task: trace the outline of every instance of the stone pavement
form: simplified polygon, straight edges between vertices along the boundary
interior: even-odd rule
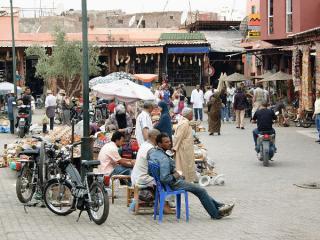
[[[115,204],[110,206],[110,213],[106,223],[99,227],[90,221],[85,213],[77,224],[77,212],[65,217],[59,217],[47,210],[37,207],[28,209],[27,215],[15,196],[15,185],[16,173],[8,169],[0,169],[0,240],[27,239],[33,240],[38,239],[55,240],[60,238],[65,240],[82,239],[140,239],[208,239],[231,240],[320,240],[319,224],[320,220],[319,200],[320,200],[319,190],[308,190],[295,187],[293,183],[304,183],[319,180],[320,158],[320,145],[315,143],[311,135],[297,133],[303,129],[293,127],[277,129],[277,140],[278,152],[275,157],[275,161],[267,168],[257,161],[253,148],[251,132],[253,125],[248,125],[247,130],[237,130],[233,124],[222,124],[222,136],[210,136],[206,133],[200,134],[201,139],[209,151],[209,155],[215,160],[218,172],[226,175],[226,186],[211,186],[206,189],[219,201],[235,201],[236,205],[232,215],[222,220],[210,220],[208,216],[197,199],[190,194],[190,222],[186,223],[183,217],[178,223],[173,216],[165,216],[163,224],[159,224],[148,214],[135,216],[130,214],[125,204],[124,194],[115,200]],[[0,146],[12,139],[6,135],[0,135]],[[120,190],[123,194],[126,190]]]

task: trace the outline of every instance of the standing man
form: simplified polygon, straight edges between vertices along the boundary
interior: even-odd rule
[[[248,105],[248,101],[246,96],[241,87],[239,87],[236,94],[235,93],[234,102],[234,108],[236,115],[236,128],[239,128],[244,129],[244,123],[245,109],[246,109]]]
[[[28,87],[26,87],[21,99],[23,103],[23,105],[29,106],[29,124],[31,127],[32,123],[32,105],[31,107],[33,97],[32,97],[30,88]]]
[[[210,102],[210,97],[213,95],[212,86],[208,86],[207,89],[207,90],[204,95],[205,104],[208,104],[209,100]]]
[[[149,102],[145,102],[143,108],[142,112],[139,114],[136,120],[136,133],[135,133],[139,146],[141,146],[144,142],[148,140],[148,132],[153,128],[151,116],[150,115],[153,110],[153,103]]]
[[[55,96],[53,95],[51,90],[47,90],[47,96],[45,100],[45,102],[46,114],[50,121],[50,130],[53,130],[54,123],[55,111],[57,104],[57,100]]]
[[[257,87],[253,92],[253,103],[252,116],[253,118],[254,114],[260,107],[263,102],[267,101],[267,98],[266,93],[261,83],[258,83]]]
[[[193,118],[193,114],[192,109],[188,108],[184,108],[182,111],[182,116],[179,120],[178,125],[175,132],[173,140],[173,149],[172,149],[175,153],[175,158],[177,169],[185,179],[188,182],[193,182],[196,180],[195,169],[194,144],[192,131],[192,127],[190,126],[190,122]]]
[[[14,93],[12,90],[8,98],[7,102],[8,114],[8,118],[10,122],[10,133],[13,134],[14,134],[14,113],[13,111],[15,103],[16,105],[15,101],[15,98]]]
[[[236,91],[236,90],[233,84],[231,83],[230,83],[227,89],[227,110],[229,114],[230,117],[230,121],[232,118],[233,122],[235,120],[234,115],[233,108],[234,98]]]
[[[318,91],[316,95],[316,100],[314,104],[314,110],[315,108],[313,116],[314,120],[315,119],[317,131],[318,131],[318,140],[315,141],[318,142],[320,145],[320,91]]]
[[[200,88],[200,85],[196,85],[196,89],[193,90],[191,94],[191,104],[193,104],[193,108],[195,117],[196,122],[199,118],[201,122],[203,119],[203,110],[204,96],[203,92]]]

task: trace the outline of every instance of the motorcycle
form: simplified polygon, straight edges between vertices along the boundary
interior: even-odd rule
[[[267,167],[269,164],[269,162],[273,157],[276,152],[275,141],[275,135],[274,133],[270,133],[266,132],[264,133],[260,133],[258,136],[257,142],[258,158],[261,161],[263,161],[263,165]]]
[[[31,109],[30,105],[23,105],[16,107],[18,108],[17,121],[16,127],[18,128],[18,135],[21,139],[22,138],[29,132],[30,125],[29,121],[29,117]]]

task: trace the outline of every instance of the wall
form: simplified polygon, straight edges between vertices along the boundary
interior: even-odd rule
[[[268,10],[267,6],[268,4],[268,0],[260,0],[261,8],[261,32],[262,40],[274,40],[285,39],[289,35],[310,29],[316,27],[320,25],[320,17],[319,13],[320,7],[320,1],[316,0],[293,0],[293,33],[286,33],[286,0],[274,0],[274,33],[268,36]]]
[[[260,0],[247,0],[247,15],[253,14],[252,13],[252,6],[255,6],[256,8],[256,12],[254,13],[259,13],[260,11]]]

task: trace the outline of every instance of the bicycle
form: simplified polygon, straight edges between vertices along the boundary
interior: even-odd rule
[[[103,175],[94,173],[90,171],[91,168],[96,167],[101,163],[97,160],[88,161],[84,160],[82,162],[82,167],[85,171],[84,179],[83,182],[80,175],[75,167],[71,164],[70,151],[70,147],[68,146],[61,150],[62,153],[56,162],[61,172],[58,176],[48,181],[44,189],[44,200],[45,204],[49,210],[58,215],[65,216],[77,210],[80,210],[77,221],[79,220],[83,211],[87,212],[90,220],[94,221],[98,225],[103,224],[107,219],[109,212],[109,200],[108,195],[103,186]]]

